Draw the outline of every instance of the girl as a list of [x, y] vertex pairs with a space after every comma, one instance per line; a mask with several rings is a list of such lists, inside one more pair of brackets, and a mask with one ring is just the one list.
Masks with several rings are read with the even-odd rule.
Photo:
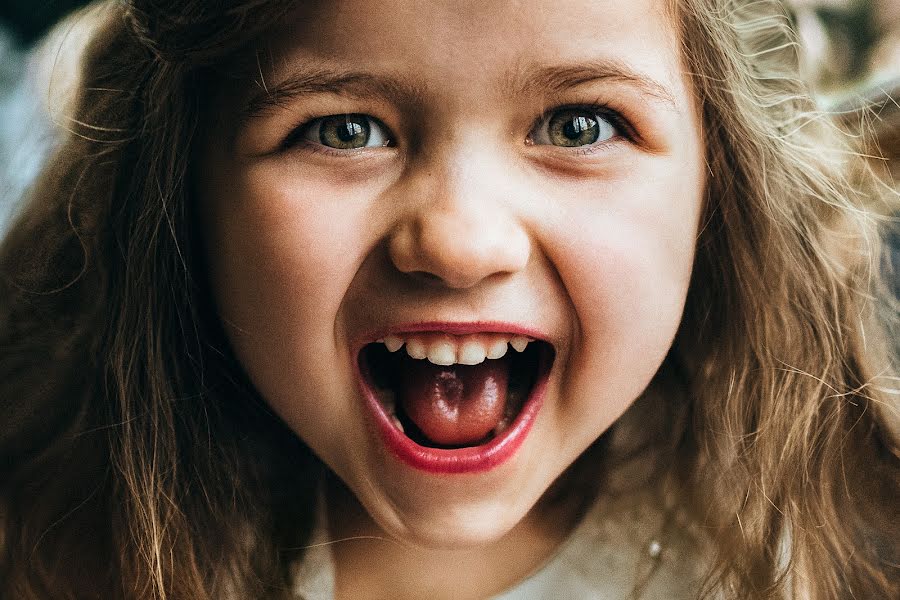
[[66, 138], [2, 249], [2, 399], [3, 598], [24, 598], [889, 598], [898, 596], [898, 451], [896, 397], [873, 309], [875, 241], [864, 206], [882, 194], [870, 176], [850, 183], [859, 166], [803, 91], [789, 22], [773, 2], [718, 0], [447, 2], [336, 0], [300, 3], [266, 0], [206, 4], [136, 0], [111, 6], [84, 57], [80, 91]]

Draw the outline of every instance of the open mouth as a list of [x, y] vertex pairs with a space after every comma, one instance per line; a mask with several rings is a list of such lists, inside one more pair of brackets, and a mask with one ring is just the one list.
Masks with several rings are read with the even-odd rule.
[[530, 338], [492, 333], [461, 336], [430, 332], [402, 338], [390, 336], [364, 346], [359, 354], [359, 368], [367, 394], [377, 405], [376, 411], [391, 445], [399, 453], [413, 453], [418, 461], [453, 457], [458, 467], [462, 456], [469, 456], [474, 464], [479, 462], [477, 449], [485, 449], [485, 456], [508, 445], [511, 453], [519, 444], [512, 438], [524, 438], [537, 411], [541, 394], [552, 366], [554, 351], [551, 344]]

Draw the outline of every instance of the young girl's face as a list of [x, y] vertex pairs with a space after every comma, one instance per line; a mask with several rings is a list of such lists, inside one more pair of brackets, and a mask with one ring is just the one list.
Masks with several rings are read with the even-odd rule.
[[[685, 303], [705, 182], [698, 111], [679, 61], [677, 34], [662, 0], [381, 1], [329, 0], [303, 3], [261, 53], [256, 81], [225, 96], [201, 172], [202, 210], [212, 289], [233, 348], [260, 393], [280, 416], [346, 483], [383, 531], [427, 546], [476, 544], [495, 539], [522, 522], [548, 487], [645, 389], [671, 345]], [[522, 353], [503, 343], [518, 336], [533, 340]], [[478, 361], [503, 352], [475, 366], [431, 364]]]

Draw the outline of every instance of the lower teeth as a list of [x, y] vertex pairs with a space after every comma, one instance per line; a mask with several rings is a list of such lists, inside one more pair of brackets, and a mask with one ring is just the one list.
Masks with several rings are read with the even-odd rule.
[[405, 431], [403, 426], [399, 419], [396, 415], [392, 415], [391, 417], [391, 421], [393, 424], [401, 433], [405, 433]]
[[390, 416], [394, 416], [396, 412], [396, 396], [393, 390], [387, 389], [378, 390], [378, 397], [387, 414]]

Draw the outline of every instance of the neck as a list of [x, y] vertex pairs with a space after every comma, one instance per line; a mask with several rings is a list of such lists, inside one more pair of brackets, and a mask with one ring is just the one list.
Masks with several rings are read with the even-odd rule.
[[393, 598], [397, 599], [430, 598], [436, 600], [451, 597], [455, 599], [482, 598], [500, 593], [536, 570], [550, 557], [576, 524], [583, 511], [584, 499], [570, 496], [566, 499], [542, 500], [507, 534], [488, 544], [462, 549], [438, 549], [417, 547], [388, 537], [361, 506], [351, 492], [335, 478], [329, 476], [328, 498], [330, 534], [333, 540], [346, 540], [332, 546], [336, 570], [335, 595], [338, 600], [354, 598]]

